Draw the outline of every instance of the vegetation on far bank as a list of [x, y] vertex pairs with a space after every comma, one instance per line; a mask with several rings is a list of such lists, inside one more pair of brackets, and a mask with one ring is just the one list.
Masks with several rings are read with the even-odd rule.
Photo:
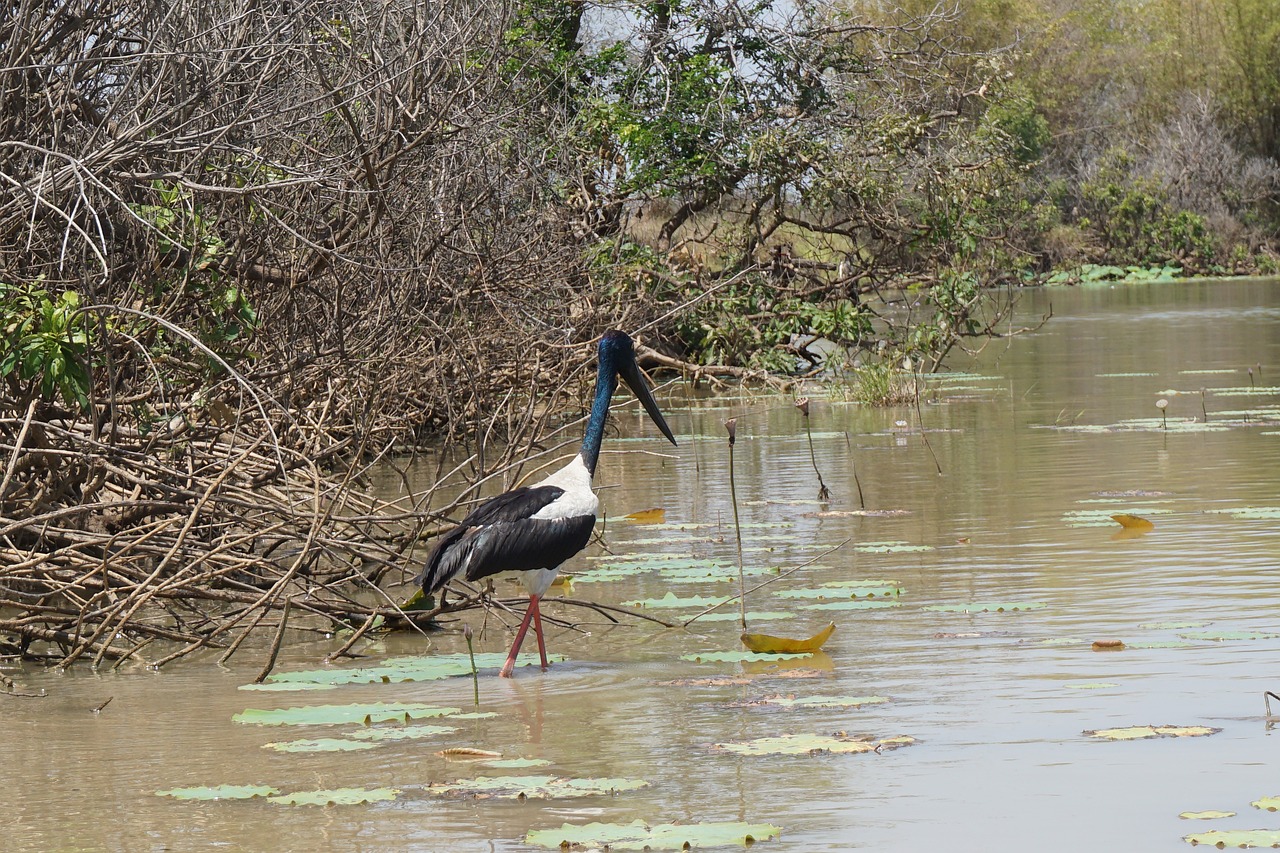
[[235, 649], [246, 626], [284, 624], [301, 583], [313, 614], [345, 626], [383, 613], [343, 591], [351, 581], [371, 589], [468, 496], [438, 507], [429, 491], [384, 504], [366, 496], [368, 467], [394, 450], [441, 437], [465, 446], [467, 478], [509, 480], [582, 400], [592, 338], [609, 326], [638, 331], [651, 364], [744, 373], [815, 368], [819, 338], [844, 346], [855, 363], [937, 366], [957, 347], [987, 338], [1008, 315], [1016, 287], [1058, 276], [1276, 272], [1280, 181], [1280, 26], [1264, 0], [1147, 3], [990, 0], [950, 9], [923, 2], [728, 3], [704, 0], [594, 4], [581, 0], [260, 4], [243, 0], [184, 0], [143, 7], [121, 0], [18, 1], [0, 30], [0, 449], [0, 595], [0, 634], [60, 644], [65, 658], [127, 656], [154, 639]]

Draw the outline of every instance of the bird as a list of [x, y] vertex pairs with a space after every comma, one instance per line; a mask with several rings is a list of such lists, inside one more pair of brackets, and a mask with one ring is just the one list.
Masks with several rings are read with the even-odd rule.
[[425, 595], [433, 595], [458, 576], [473, 582], [504, 572], [519, 573], [529, 597], [529, 604], [500, 675], [510, 678], [523, 640], [532, 620], [543, 670], [548, 667], [539, 604], [563, 563], [587, 546], [595, 525], [599, 502], [592, 485], [612, 397], [620, 377], [634, 393], [655, 425], [673, 445], [678, 444], [658, 407], [637, 364], [633, 341], [624, 331], [605, 331], [598, 345], [598, 369], [592, 406], [579, 453], [566, 465], [534, 485], [516, 488], [492, 498], [471, 511], [458, 525], [442, 535], [428, 557], [418, 581]]

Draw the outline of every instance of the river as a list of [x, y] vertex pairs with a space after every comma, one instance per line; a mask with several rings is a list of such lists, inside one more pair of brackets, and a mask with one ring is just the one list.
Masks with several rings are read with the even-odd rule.
[[[608, 518], [602, 542], [570, 562], [572, 598], [610, 603], [642, 601], [666, 622], [689, 619], [700, 607], [655, 607], [662, 597], [727, 597], [738, 587], [724, 419], [738, 418], [734, 465], [748, 583], [778, 579], [748, 597], [751, 631], [805, 638], [832, 620], [837, 628], [819, 655], [771, 663], [710, 660], [741, 648], [734, 617], [673, 629], [548, 602], [543, 612], [576, 624], [548, 630], [552, 668], [521, 667], [510, 681], [481, 670], [476, 707], [471, 677], [345, 684], [325, 690], [247, 691], [263, 656], [241, 653], [228, 668], [194, 656], [163, 669], [48, 671], [6, 663], [1, 671], [44, 699], [0, 697], [5, 733], [4, 849], [21, 851], [178, 850], [527, 851], [526, 833], [591, 822], [654, 824], [741, 821], [781, 828], [760, 850], [1184, 850], [1189, 833], [1280, 828], [1280, 814], [1250, 804], [1280, 793], [1262, 694], [1280, 687], [1280, 281], [1236, 280], [1028, 290], [1018, 310], [1025, 326], [1053, 307], [1044, 327], [951, 359], [954, 374], [933, 381], [919, 407], [876, 409], [845, 401], [839, 389], [810, 386], [813, 456], [832, 497], [820, 504], [803, 417], [786, 395], [758, 394], [693, 399], [676, 389], [662, 403], [681, 446], [667, 446], [633, 405], [622, 410], [596, 476]], [[469, 712], [424, 720], [453, 731], [335, 751], [283, 752], [266, 744], [346, 736], [363, 725], [261, 725], [233, 719], [247, 709], [402, 702]], [[429, 787], [507, 775], [616, 781], [614, 794], [552, 797], [503, 798]], [[376, 802], [322, 807], [257, 799], [184, 800], [156, 792], [217, 785], [261, 785], [280, 793], [361, 788]], [[429, 638], [401, 633], [361, 646], [362, 661], [326, 668], [332, 674], [406, 655], [466, 655], [458, 624]], [[836, 744], [910, 737], [910, 745], [855, 754], [739, 754], [778, 735], [833, 736]], [[285, 647], [276, 675], [316, 669], [336, 641], [316, 636]], [[510, 635], [475, 613], [476, 652], [503, 653]], [[1167, 724], [1185, 735], [1114, 741], [1088, 732]], [[461, 746], [521, 760], [505, 767], [438, 754]], [[664, 524], [633, 523], [621, 516], [654, 507], [665, 510]], [[1129, 534], [1108, 516], [1123, 512], [1155, 525]], [[1180, 817], [1209, 810], [1236, 812], [1236, 817]]]

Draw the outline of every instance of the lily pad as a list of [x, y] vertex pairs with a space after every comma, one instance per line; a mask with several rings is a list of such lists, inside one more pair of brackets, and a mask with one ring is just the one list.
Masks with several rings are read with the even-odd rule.
[[342, 788], [336, 789], [307, 791], [270, 797], [269, 802], [287, 805], [356, 805], [375, 802], [395, 800], [400, 791], [392, 788], [370, 789]]
[[1213, 810], [1206, 810], [1194, 812], [1189, 811], [1180, 813], [1179, 816], [1181, 819], [1194, 820], [1209, 820], [1226, 818], [1236, 816], [1236, 812]]
[[396, 721], [405, 721], [413, 719], [446, 716], [460, 713], [460, 709], [436, 707], [417, 703], [362, 703], [364, 704], [306, 706], [278, 709], [247, 709], [233, 716], [235, 722], [247, 724], [270, 725], [331, 725]]
[[532, 767], [550, 766], [551, 762], [545, 759], [527, 758], [516, 758], [514, 759], [499, 759], [482, 762], [489, 767], [504, 769], [520, 769]]
[[1047, 605], [1043, 603], [1027, 602], [974, 602], [970, 603], [933, 605], [922, 606], [923, 611], [968, 613], [977, 612], [1007, 612], [1036, 610], [1045, 608]]
[[1131, 641], [1126, 644], [1131, 649], [1151, 650], [1162, 649], [1170, 649], [1191, 648], [1195, 647], [1195, 643], [1184, 640], [1167, 640], [1163, 641]]
[[647, 787], [647, 781], [616, 778], [568, 778], [548, 776], [501, 776], [497, 777], [482, 777], [450, 783], [432, 783], [425, 788], [427, 792], [436, 796], [514, 799], [557, 799], [588, 796], [600, 796]]
[[1208, 621], [1165, 621], [1159, 622], [1140, 623], [1138, 627], [1143, 629], [1158, 630], [1172, 630], [1191, 629], [1205, 627], [1212, 623]]
[[[749, 622], [762, 622], [783, 620], [794, 618], [795, 614], [782, 611], [748, 611], [746, 617]], [[712, 612], [698, 618], [698, 623], [709, 622], [737, 621], [741, 618], [738, 612]]]
[[648, 825], [638, 820], [630, 824], [615, 824], [593, 823], [582, 825], [565, 824], [557, 829], [535, 830], [528, 833], [525, 840], [528, 844], [553, 849], [669, 850], [683, 850], [706, 847], [749, 846], [755, 842], [775, 838], [781, 833], [781, 827], [768, 824], [751, 824], [738, 822]]
[[898, 736], [877, 741], [873, 736], [853, 737], [842, 735], [804, 735], [789, 734], [775, 737], [767, 737], [739, 743], [717, 743], [713, 748], [740, 755], [791, 755], [852, 754], [886, 751], [915, 743], [915, 739], [908, 736]]
[[279, 794], [279, 790], [273, 787], [258, 785], [220, 785], [216, 786], [179, 788], [155, 792], [159, 796], [165, 796], [183, 800], [251, 799], [257, 797], [267, 797]]
[[1280, 506], [1259, 506], [1230, 509], [1213, 509], [1205, 511], [1210, 514], [1228, 514], [1239, 520], [1280, 520]]
[[933, 546], [925, 545], [914, 545], [897, 541], [888, 542], [869, 542], [858, 545], [853, 549], [860, 553], [902, 553], [925, 552], [934, 550]]
[[1195, 833], [1184, 836], [1184, 840], [1194, 845], [1202, 844], [1214, 846], [1220, 849], [1228, 847], [1239, 848], [1262, 847], [1280, 847], [1280, 830], [1258, 829], [1256, 830], [1210, 830], [1200, 833]]
[[716, 651], [685, 655], [680, 656], [682, 660], [697, 662], [755, 662], [799, 659], [813, 656], [812, 653], [760, 653], [748, 651]]
[[780, 696], [769, 696], [743, 703], [750, 706], [763, 705], [771, 705], [787, 708], [856, 708], [865, 705], [885, 703], [889, 701], [886, 697], [878, 696], [858, 696], [854, 697], [836, 696], [812, 696], [806, 697]]
[[390, 741], [419, 739], [457, 732], [458, 728], [450, 726], [428, 725], [416, 725], [399, 727], [375, 727], [357, 730], [345, 734], [349, 738], [365, 741]]
[[1270, 796], [1261, 798], [1251, 803], [1252, 806], [1259, 809], [1273, 812], [1280, 809], [1280, 796]]
[[1147, 725], [1099, 730], [1087, 730], [1082, 733], [1087, 736], [1116, 741], [1168, 737], [1195, 737], [1208, 736], [1221, 732], [1220, 728], [1201, 726], [1176, 726], [1170, 725], [1156, 726]]
[[662, 599], [642, 599], [623, 602], [623, 606], [650, 608], [705, 608], [725, 603], [731, 599], [727, 597], [716, 597], [698, 596], [678, 597], [673, 593], [668, 592]]
[[775, 594], [778, 598], [812, 598], [816, 599], [827, 598], [862, 598], [895, 597], [906, 591], [894, 582], [836, 582], [813, 587], [783, 590]]
[[265, 743], [262, 748], [289, 753], [331, 752], [354, 751], [370, 749], [376, 747], [375, 743], [338, 738], [317, 738]]
[[896, 601], [870, 600], [850, 600], [825, 602], [807, 605], [800, 608], [806, 610], [867, 610], [893, 608], [902, 606], [902, 602]]
[[[1064, 513], [1063, 520], [1068, 527], [1113, 527], [1117, 522], [1116, 516], [1121, 515], [1126, 518], [1138, 518], [1142, 516], [1168, 514], [1172, 513], [1172, 509], [1144, 506], [1135, 508], [1126, 508], [1124, 513], [1118, 513], [1113, 509], [1102, 508], [1098, 509], [1074, 510]], [[1149, 524], [1149, 520], [1141, 519]], [[1110, 505], [1115, 508], [1115, 503]]]
[[[405, 656], [390, 658], [375, 666], [272, 673], [268, 680], [271, 684], [325, 685], [416, 682], [472, 675], [472, 664], [468, 653], [450, 655], [437, 655]], [[500, 668], [507, 656], [501, 653], [475, 654], [475, 665], [478, 670]], [[517, 666], [540, 665], [537, 654], [520, 656], [516, 661]], [[563, 656], [549, 656], [549, 660], [564, 660]]]
[[1182, 632], [1177, 635], [1185, 640], [1217, 641], [1262, 640], [1280, 638], [1280, 633], [1244, 630], [1242, 631], [1204, 631]]

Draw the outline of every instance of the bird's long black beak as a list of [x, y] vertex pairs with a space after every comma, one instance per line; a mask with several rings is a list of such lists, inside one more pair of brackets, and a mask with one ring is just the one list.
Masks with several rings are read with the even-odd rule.
[[618, 374], [638, 399], [652, 420], [664, 435], [673, 445], [677, 444], [672, 432], [657, 405], [647, 385], [645, 378], [634, 360], [626, 359]]

